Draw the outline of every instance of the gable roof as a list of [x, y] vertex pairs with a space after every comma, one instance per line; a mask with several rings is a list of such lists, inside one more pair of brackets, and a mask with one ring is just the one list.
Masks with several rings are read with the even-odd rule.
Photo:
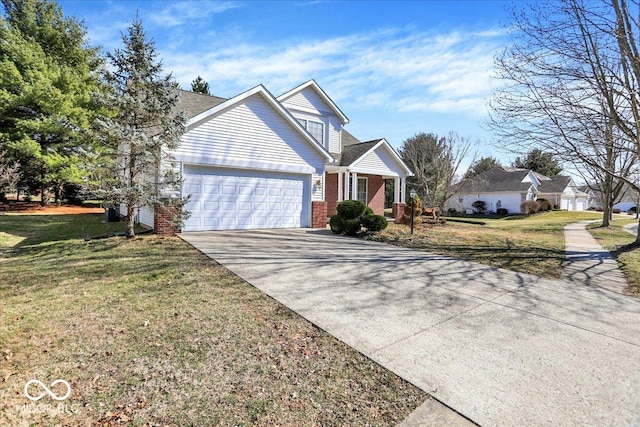
[[365, 158], [368, 154], [373, 152], [380, 147], [384, 147], [384, 148], [405, 172], [407, 176], [413, 176], [413, 173], [387, 141], [383, 138], [373, 140], [364, 142], [360, 142], [357, 138], [347, 131], [343, 129], [341, 131], [341, 137], [343, 148], [340, 159], [339, 166], [354, 166], [361, 160]]
[[339, 108], [332, 100], [317, 83], [316, 81], [312, 79], [292, 89], [277, 97], [278, 102], [284, 102], [288, 98], [302, 91], [307, 88], [312, 88], [323, 100], [332, 110], [340, 119], [343, 125], [349, 123], [349, 120]]
[[572, 182], [571, 177], [567, 176], [558, 175], [553, 177], [543, 177], [547, 179], [542, 181], [538, 191], [542, 193], [562, 193], [570, 184]]
[[[261, 95], [267, 102], [276, 111], [317, 151], [329, 162], [335, 162], [335, 158], [307, 131], [275, 97], [261, 84], [234, 97], [223, 101], [189, 118], [186, 123], [187, 129], [195, 127], [201, 122], [222, 111], [233, 107], [248, 98], [255, 95]], [[187, 96], [193, 102], [198, 102], [196, 98]], [[216, 101], [210, 99], [209, 103], [215, 103]], [[193, 107], [194, 111], [201, 107]], [[221, 100], [223, 98], [216, 98]]]
[[481, 193], [486, 192], [507, 192], [511, 191], [522, 192], [526, 192], [531, 187], [532, 182], [522, 182], [526, 178], [530, 171], [525, 169], [505, 168], [501, 167], [495, 167], [470, 178], [466, 179], [459, 191], [462, 192]]
[[345, 146], [343, 148], [342, 156], [340, 162], [340, 166], [348, 166], [355, 162], [362, 157], [374, 147], [377, 145], [380, 140], [373, 140], [367, 142], [357, 143]]
[[177, 108], [184, 111], [188, 119], [189, 119], [201, 113], [228, 100], [227, 99], [204, 94], [192, 92], [180, 89], [178, 95]]
[[344, 147], [356, 144], [358, 144], [362, 143], [361, 141], [354, 136], [349, 132], [342, 128], [340, 132], [341, 132], [341, 138], [342, 146]]

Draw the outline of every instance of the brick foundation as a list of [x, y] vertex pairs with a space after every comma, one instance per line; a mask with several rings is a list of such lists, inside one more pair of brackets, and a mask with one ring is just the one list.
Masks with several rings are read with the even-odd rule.
[[154, 223], [154, 230], [155, 234], [160, 235], [174, 235], [182, 231], [172, 223], [176, 213], [176, 207], [166, 207], [158, 206], [155, 208]]
[[326, 228], [327, 224], [327, 202], [321, 201], [312, 201], [312, 221], [311, 228]]
[[405, 203], [393, 203], [392, 208], [392, 215], [396, 222], [397, 221], [402, 217], [404, 211]]

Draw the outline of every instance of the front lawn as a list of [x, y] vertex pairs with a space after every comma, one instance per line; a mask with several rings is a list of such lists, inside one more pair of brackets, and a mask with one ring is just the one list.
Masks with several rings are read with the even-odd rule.
[[613, 222], [610, 227], [604, 228], [596, 224], [589, 226], [589, 230], [602, 246], [610, 251], [616, 257], [621, 268], [626, 274], [629, 284], [628, 292], [633, 295], [640, 296], [640, 247], [631, 245], [635, 240], [635, 236], [622, 229], [624, 225], [636, 222], [636, 220], [622, 220]]
[[560, 278], [565, 258], [564, 226], [574, 222], [600, 218], [600, 214], [585, 212], [573, 212], [553, 211], [534, 215], [527, 217], [516, 216], [512, 217], [473, 219], [486, 224], [467, 224], [452, 221], [443, 226], [420, 225], [415, 228], [413, 238], [409, 233], [408, 226], [392, 225], [380, 233], [367, 236], [366, 238], [481, 263], [520, 272], [530, 273], [549, 278]]
[[[252, 287], [178, 238], [146, 236], [131, 240], [112, 238], [84, 241], [85, 237], [119, 231], [123, 224], [103, 224], [104, 215], [2, 216], [0, 223], [0, 425], [166, 425], [179, 426], [292, 425], [393, 425], [403, 419], [428, 396]], [[58, 378], [69, 382], [73, 392], [62, 408], [47, 396], [34, 404], [23, 395], [24, 385], [33, 378], [48, 385]]]

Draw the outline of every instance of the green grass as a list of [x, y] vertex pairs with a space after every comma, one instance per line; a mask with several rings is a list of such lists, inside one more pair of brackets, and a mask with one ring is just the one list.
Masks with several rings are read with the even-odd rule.
[[520, 272], [530, 273], [550, 278], [560, 278], [565, 258], [564, 226], [574, 222], [599, 218], [598, 213], [553, 211], [527, 217], [515, 216], [500, 218], [473, 218], [487, 225], [448, 222], [445, 226], [420, 225], [416, 227], [413, 238], [409, 233], [406, 226], [392, 225], [380, 233], [367, 236], [366, 238], [454, 257]]
[[638, 221], [637, 220], [619, 220], [615, 221], [608, 227], [604, 228], [599, 226], [599, 224], [594, 224], [588, 227], [589, 231], [600, 243], [605, 248], [612, 252], [618, 261], [621, 268], [626, 274], [629, 284], [628, 292], [633, 295], [640, 296], [640, 247], [633, 245], [635, 240], [635, 236], [624, 230], [623, 226]]
[[[177, 238], [146, 236], [135, 239], [113, 238], [85, 241], [86, 236], [111, 233], [123, 224], [102, 224], [103, 215], [32, 216], [0, 215], [0, 417], [0, 425], [135, 425], [202, 426], [269, 425], [310, 426], [341, 425], [393, 425], [406, 417], [427, 395], [293, 313]], [[56, 416], [24, 412], [32, 405], [23, 395], [24, 384], [34, 377], [48, 384], [59, 378], [69, 381], [73, 395], [65, 402], [72, 411]], [[55, 403], [48, 398], [38, 403]]]

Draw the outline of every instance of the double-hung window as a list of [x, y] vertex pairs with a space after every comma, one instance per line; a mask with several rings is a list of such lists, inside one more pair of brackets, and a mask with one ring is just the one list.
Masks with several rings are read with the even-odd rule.
[[367, 178], [364, 178], [358, 177], [357, 190], [357, 200], [367, 204], [368, 202], [367, 197], [368, 199], [368, 182]]
[[299, 123], [314, 137], [314, 139], [324, 146], [324, 123], [311, 120], [304, 119], [298, 118]]

